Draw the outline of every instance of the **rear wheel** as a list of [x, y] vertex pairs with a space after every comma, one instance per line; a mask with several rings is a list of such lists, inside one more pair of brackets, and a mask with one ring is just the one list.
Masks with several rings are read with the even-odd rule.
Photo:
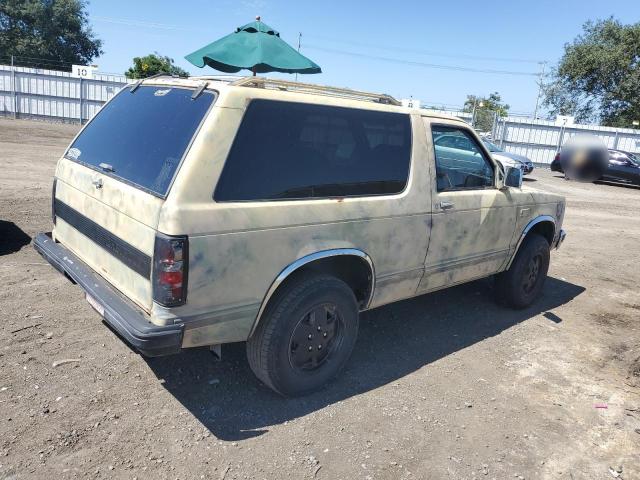
[[358, 308], [355, 296], [347, 284], [334, 277], [326, 275], [304, 275], [285, 286], [270, 303], [256, 330], [247, 343], [247, 353], [250, 366], [258, 378], [274, 390], [286, 396], [302, 395], [318, 389], [340, 372], [351, 354], [356, 341], [358, 325]]
[[496, 276], [496, 293], [498, 301], [514, 308], [525, 308], [535, 301], [540, 295], [545, 282], [549, 266], [550, 256], [549, 244], [545, 238], [538, 234], [529, 234], [525, 239], [518, 252], [510, 268]]

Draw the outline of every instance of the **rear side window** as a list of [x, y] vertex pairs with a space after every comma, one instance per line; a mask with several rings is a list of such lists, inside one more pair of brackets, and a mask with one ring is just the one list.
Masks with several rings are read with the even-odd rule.
[[437, 184], [437, 191], [489, 188], [494, 186], [494, 172], [492, 164], [469, 131], [463, 128], [438, 125], [431, 125], [435, 153]]
[[177, 168], [198, 127], [216, 96], [210, 92], [205, 92], [192, 100], [193, 89], [149, 86], [141, 86], [132, 93], [127, 87], [104, 107], [81, 133], [66, 153], [67, 157], [160, 196], [166, 195]]
[[405, 114], [265, 100], [254, 100], [249, 105], [221, 174], [214, 197], [218, 201], [272, 200], [393, 194], [401, 192], [405, 188], [409, 173], [411, 149], [411, 125], [409, 116]]

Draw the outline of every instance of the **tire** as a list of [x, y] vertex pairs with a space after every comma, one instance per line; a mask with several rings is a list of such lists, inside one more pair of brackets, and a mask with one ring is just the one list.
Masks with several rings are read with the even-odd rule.
[[350, 356], [356, 341], [358, 328], [358, 305], [353, 292], [347, 284], [332, 276], [321, 274], [303, 274], [282, 287], [265, 311], [256, 330], [247, 342], [247, 353], [249, 364], [254, 373], [263, 383], [284, 396], [297, 396], [310, 393], [320, 388], [337, 375], [343, 368]]
[[538, 234], [528, 234], [517, 253], [513, 262], [508, 270], [496, 275], [496, 293], [498, 302], [517, 309], [525, 308], [532, 304], [540, 295], [546, 279], [550, 260], [550, 246], [546, 239]]

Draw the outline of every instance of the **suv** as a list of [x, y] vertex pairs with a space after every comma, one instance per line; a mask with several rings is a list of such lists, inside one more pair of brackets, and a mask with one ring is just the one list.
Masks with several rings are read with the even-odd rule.
[[[523, 188], [520, 169], [501, 170], [475, 133], [462, 120], [402, 107], [390, 96], [251, 77], [230, 82], [206, 77], [183, 79], [166, 76], [143, 80], [122, 90], [81, 130], [57, 164], [53, 186], [53, 232], [36, 236], [35, 248], [56, 268], [85, 290], [88, 302], [119, 335], [145, 356], [171, 355], [185, 348], [207, 346], [218, 352], [221, 344], [246, 340], [249, 364], [259, 379], [284, 396], [300, 395], [317, 389], [342, 370], [355, 344], [360, 311], [495, 274], [499, 300], [516, 308], [526, 307], [539, 296], [547, 273], [551, 249], [560, 245], [565, 235], [561, 228], [565, 203], [563, 197]], [[468, 140], [463, 148], [434, 146], [434, 139], [446, 134]]]

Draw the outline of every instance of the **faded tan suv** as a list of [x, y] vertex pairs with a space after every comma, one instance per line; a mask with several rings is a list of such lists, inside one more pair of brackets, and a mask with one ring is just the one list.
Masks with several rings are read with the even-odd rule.
[[[144, 80], [121, 90], [77, 135], [57, 165], [53, 190], [53, 232], [36, 236], [35, 247], [51, 264], [84, 289], [89, 302], [118, 334], [146, 356], [173, 354], [185, 348], [207, 346], [217, 349], [223, 343], [246, 341], [250, 367], [264, 383], [284, 395], [304, 394], [317, 388], [336, 375], [346, 363], [356, 340], [360, 311], [495, 274], [498, 298], [517, 309], [529, 305], [540, 294], [549, 264], [550, 250], [563, 241], [564, 198], [523, 187], [519, 169], [502, 170], [467, 124], [457, 119], [402, 107], [390, 96], [258, 78], [229, 81], [204, 77], [181, 79], [166, 76]], [[437, 137], [461, 137], [464, 148], [437, 145]]]

